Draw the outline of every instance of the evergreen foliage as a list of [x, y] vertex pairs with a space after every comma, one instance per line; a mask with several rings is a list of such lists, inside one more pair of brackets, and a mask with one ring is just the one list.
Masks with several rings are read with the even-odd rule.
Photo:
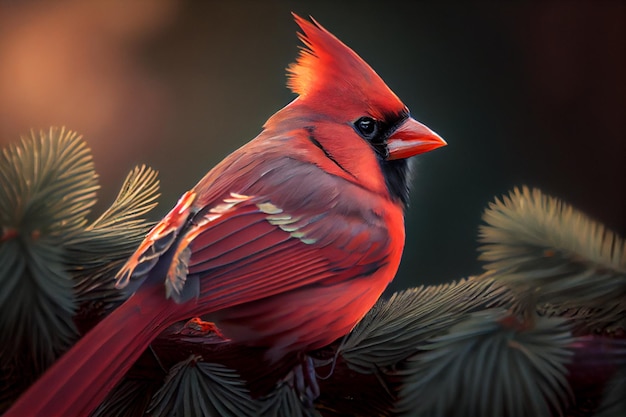
[[[486, 274], [441, 285], [408, 289], [379, 302], [351, 333], [331, 345], [310, 354], [315, 363], [321, 394], [310, 409], [286, 377], [293, 363], [267, 365], [257, 350], [225, 341], [193, 320], [165, 329], [93, 415], [102, 416], [314, 416], [595, 416], [604, 417], [624, 415], [626, 364], [626, 245], [621, 238], [565, 203], [524, 186], [488, 205], [480, 231], [481, 259], [485, 261]], [[80, 336], [125, 299], [113, 286], [113, 276], [151, 227], [143, 217], [157, 204], [158, 184], [156, 172], [144, 166], [131, 170], [112, 206], [94, 221], [89, 220], [99, 184], [86, 143], [74, 132], [53, 128], [6, 147], [0, 154], [0, 394], [0, 413]]]

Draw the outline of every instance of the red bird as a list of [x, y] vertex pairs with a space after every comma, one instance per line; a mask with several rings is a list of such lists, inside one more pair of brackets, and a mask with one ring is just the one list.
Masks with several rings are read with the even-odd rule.
[[304, 33], [299, 35], [305, 46], [295, 64], [290, 65], [288, 86], [299, 96], [267, 121], [260, 135], [218, 163], [194, 188], [184, 194], [169, 214], [153, 229], [118, 274], [116, 287], [135, 293], [79, 341], [21, 397], [5, 416], [88, 416], [162, 330], [175, 322], [202, 315], [217, 323], [224, 335], [237, 342], [266, 348], [268, 361], [276, 361], [289, 354], [309, 351], [325, 346], [349, 332], [373, 305], [397, 272], [404, 244], [404, 209], [408, 201], [409, 164], [407, 158], [445, 145], [445, 140], [409, 116], [408, 109], [367, 63], [314, 20], [310, 22], [293, 15]]

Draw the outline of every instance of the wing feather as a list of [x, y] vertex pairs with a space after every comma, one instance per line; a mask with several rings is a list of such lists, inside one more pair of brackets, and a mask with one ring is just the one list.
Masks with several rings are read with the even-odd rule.
[[[122, 280], [134, 279], [133, 271], [137, 271], [141, 282], [148, 275], [157, 282], [166, 278], [169, 293], [176, 300], [187, 299], [185, 285], [199, 282], [198, 302], [204, 306], [189, 303], [189, 312], [200, 314], [262, 299], [310, 285], [325, 286], [372, 274], [388, 263], [393, 250], [393, 263], [399, 262], [398, 245], [391, 244], [393, 236], [381, 215], [373, 212], [370, 207], [384, 209], [389, 200], [323, 170], [319, 165], [301, 161], [298, 157], [286, 156], [283, 144], [276, 140], [276, 154], [270, 149], [264, 148], [264, 159], [259, 159], [252, 150], [229, 157], [208, 174], [192, 191], [197, 198], [190, 204], [185, 200], [179, 203], [183, 210], [177, 209], [163, 221], [157, 227], [160, 232], [147, 237], [120, 276]], [[186, 262], [176, 263], [184, 253]], [[142, 254], [157, 254], [141, 259]], [[162, 264], [155, 266], [155, 258]]]
[[327, 213], [310, 221], [303, 220], [314, 216], [301, 213], [293, 215], [284, 210], [281, 219], [296, 218], [303, 227], [294, 232], [280, 227], [284, 225], [276, 222], [277, 217], [270, 218], [261, 210], [249, 210], [244, 204], [236, 208], [246, 214], [224, 216], [219, 222], [203, 224], [201, 232], [194, 232], [195, 239], [189, 243], [192, 253], [189, 263], [189, 274], [202, 277], [200, 300], [209, 300], [214, 308], [216, 303], [223, 307], [231, 306], [235, 303], [245, 303], [309, 285], [329, 285], [335, 282], [352, 279], [375, 272], [386, 262], [387, 251], [380, 249], [389, 247], [387, 231], [382, 228], [359, 227], [363, 219], [352, 221], [343, 215]]

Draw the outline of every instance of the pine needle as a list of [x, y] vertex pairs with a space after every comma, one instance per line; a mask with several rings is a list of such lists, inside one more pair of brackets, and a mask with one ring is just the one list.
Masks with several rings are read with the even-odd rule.
[[87, 221], [86, 216], [95, 202], [95, 193], [98, 187], [97, 179], [89, 149], [76, 133], [62, 129], [52, 128], [48, 131], [22, 138], [21, 144], [5, 147], [0, 155], [0, 222], [2, 233], [0, 240], [0, 285], [4, 289], [0, 301], [0, 358], [4, 364], [23, 350], [31, 351], [33, 360], [29, 363], [37, 373], [48, 366], [60, 352], [67, 348], [76, 335], [72, 317], [76, 309], [71, 278], [64, 266], [66, 255], [64, 246], [68, 239], [84, 227]]
[[487, 307], [500, 306], [511, 306], [512, 295], [499, 284], [489, 280], [479, 281], [468, 279], [455, 283], [409, 289], [395, 294], [387, 301], [380, 301], [347, 337], [339, 350], [351, 368], [363, 373], [377, 372], [380, 368], [393, 365], [413, 354], [420, 343], [436, 335], [446, 332], [452, 326], [464, 319], [464, 315]]
[[518, 329], [506, 325], [509, 313], [500, 309], [489, 309], [469, 314], [463, 321], [450, 328], [447, 334], [435, 337], [419, 347], [421, 351], [408, 360], [405, 368], [397, 373], [404, 377], [397, 408], [409, 415], [437, 417], [473, 416], [498, 417], [505, 415], [513, 417], [562, 415], [562, 410], [572, 398], [566, 378], [567, 372], [566, 367], [573, 353], [570, 348], [574, 340], [571, 336], [564, 320], [556, 318], [540, 318], [532, 329]]
[[293, 387], [283, 383], [278, 385], [271, 394], [261, 400], [262, 403], [257, 415], [261, 416], [276, 417], [323, 417], [317, 410], [305, 407]]
[[204, 362], [197, 356], [191, 356], [189, 359], [174, 366], [170, 371], [163, 386], [155, 395], [148, 413], [153, 417], [180, 416], [250, 417], [260, 415], [243, 384], [236, 372], [221, 365]]
[[65, 350], [79, 336], [75, 324], [77, 309], [90, 301], [104, 312], [123, 298], [113, 287], [113, 275], [147, 232], [149, 224], [139, 217], [155, 206], [159, 191], [156, 172], [144, 166], [137, 168], [129, 174], [115, 202], [96, 222], [88, 225], [87, 217], [96, 200], [97, 179], [90, 151], [79, 135], [63, 128], [52, 128], [23, 138], [20, 143], [7, 146], [0, 154], [0, 285], [3, 290], [0, 295], [0, 370], [8, 376], [3, 382], [2, 394], [8, 398], [26, 383], [31, 382]]
[[543, 195], [539, 190], [523, 187], [490, 204], [483, 216], [485, 223], [480, 229], [481, 252], [480, 259], [486, 261], [487, 276], [493, 277], [525, 297], [531, 297], [537, 304], [548, 303], [569, 307], [602, 307], [620, 305], [626, 309], [626, 245], [622, 238], [568, 205], [554, 198]]
[[115, 201], [98, 219], [73, 236], [67, 244], [67, 248], [70, 258], [68, 265], [76, 285], [75, 289], [79, 306], [88, 303], [98, 303], [106, 311], [124, 298], [124, 294], [114, 288], [114, 275], [143, 239], [151, 225], [141, 217], [157, 205], [159, 184], [157, 172], [146, 166], [135, 167], [127, 176]]

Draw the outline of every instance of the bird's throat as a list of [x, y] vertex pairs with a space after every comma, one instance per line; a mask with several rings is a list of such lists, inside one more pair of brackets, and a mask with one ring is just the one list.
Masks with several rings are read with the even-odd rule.
[[392, 199], [396, 200], [402, 203], [405, 208], [408, 207], [409, 201], [411, 175], [412, 171], [412, 164], [410, 159], [386, 160], [380, 157], [379, 156], [378, 161], [385, 180], [388, 191]]

